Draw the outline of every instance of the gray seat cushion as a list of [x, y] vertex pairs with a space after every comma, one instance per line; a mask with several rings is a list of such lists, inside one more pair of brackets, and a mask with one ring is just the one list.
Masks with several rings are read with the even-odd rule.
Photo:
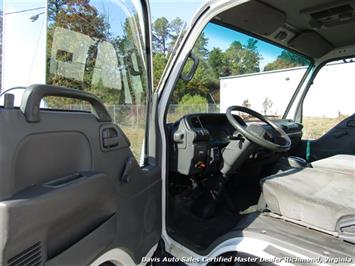
[[298, 220], [310, 225], [329, 231], [337, 231], [337, 224], [340, 219], [353, 216], [355, 224], [355, 176], [352, 174], [347, 174], [324, 169], [306, 168], [293, 169], [265, 178], [262, 183], [263, 196], [269, 209], [273, 212], [295, 220]]
[[315, 168], [323, 168], [342, 172], [349, 173], [355, 173], [355, 155], [347, 155], [339, 154], [341, 155], [336, 155], [331, 157], [312, 162], [312, 166]]

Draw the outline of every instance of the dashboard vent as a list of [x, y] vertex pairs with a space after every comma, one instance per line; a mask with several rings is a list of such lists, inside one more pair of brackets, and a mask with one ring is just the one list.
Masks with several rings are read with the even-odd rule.
[[37, 242], [37, 243], [24, 250], [8, 260], [8, 265], [11, 266], [25, 266], [23, 265], [30, 266], [34, 266], [41, 265], [42, 261], [41, 256], [41, 247], [40, 242]]
[[190, 118], [190, 123], [193, 128], [203, 128], [203, 127], [200, 120], [197, 116], [194, 116]]

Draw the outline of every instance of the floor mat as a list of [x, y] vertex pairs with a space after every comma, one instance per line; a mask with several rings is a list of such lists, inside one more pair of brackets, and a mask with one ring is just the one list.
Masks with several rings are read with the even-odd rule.
[[238, 222], [241, 217], [237, 215], [224, 210], [221, 207], [217, 206], [216, 214], [213, 218], [205, 219], [199, 217], [194, 215], [186, 208], [180, 205], [178, 208], [175, 208], [175, 219], [170, 220], [169, 232], [174, 235], [179, 236], [189, 236], [189, 244], [194, 246], [198, 249], [203, 249], [207, 248], [210, 244], [220, 236], [224, 234], [234, 227]]

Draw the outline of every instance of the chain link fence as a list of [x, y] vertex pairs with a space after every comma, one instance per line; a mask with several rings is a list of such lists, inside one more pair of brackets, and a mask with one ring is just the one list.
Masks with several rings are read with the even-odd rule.
[[[112, 118], [114, 123], [125, 127], [144, 128], [146, 121], [146, 105], [105, 105]], [[174, 122], [185, 115], [193, 113], [220, 113], [220, 106], [217, 104], [199, 104], [193, 105], [171, 104], [169, 107], [167, 116], [168, 118], [168, 122]], [[68, 110], [91, 111], [91, 105], [68, 105], [62, 108]]]
[[185, 115], [193, 113], [219, 113], [220, 111], [220, 106], [216, 104], [198, 104], [194, 105], [174, 104], [170, 104], [169, 107], [167, 117], [167, 121], [170, 122], [174, 122], [176, 121]]

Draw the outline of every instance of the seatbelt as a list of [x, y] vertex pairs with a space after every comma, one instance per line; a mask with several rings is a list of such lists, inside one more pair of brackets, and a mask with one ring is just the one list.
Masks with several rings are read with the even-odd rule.
[[262, 193], [261, 194], [258, 201], [257, 206], [257, 210], [263, 212], [267, 207], [267, 205]]
[[250, 206], [250, 207], [245, 210], [239, 212], [240, 215], [244, 215], [256, 212], [262, 212], [266, 209], [267, 205], [265, 201], [262, 192], [259, 198], [258, 203], [255, 205]]
[[307, 140], [306, 149], [306, 161], [309, 162], [311, 153], [311, 140]]

